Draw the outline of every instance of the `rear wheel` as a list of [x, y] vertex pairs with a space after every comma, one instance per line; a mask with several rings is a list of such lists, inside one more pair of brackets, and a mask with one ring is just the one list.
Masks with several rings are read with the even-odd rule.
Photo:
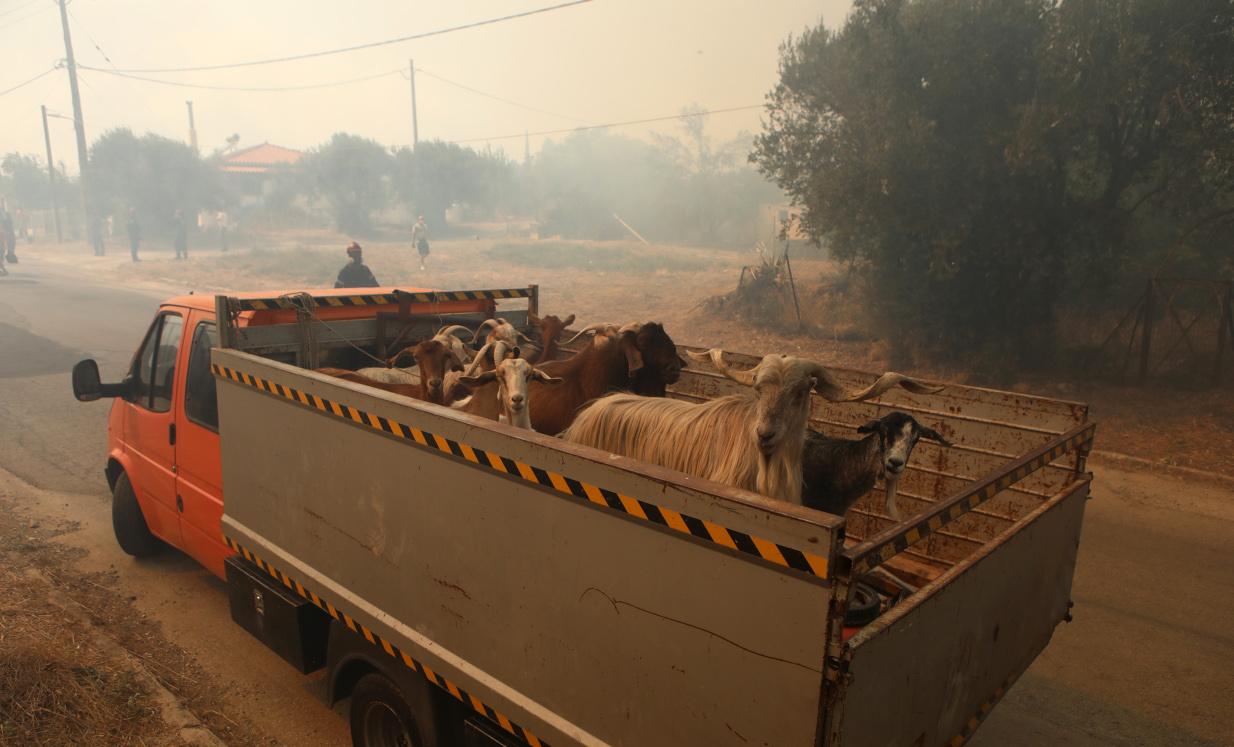
[[122, 472], [116, 480], [113, 492], [112, 514], [113, 528], [118, 544], [124, 552], [135, 557], [147, 557], [157, 553], [163, 548], [163, 543], [151, 533], [142, 513], [130, 481], [126, 473]]
[[353, 689], [350, 710], [350, 722], [353, 747], [437, 747], [430, 699], [426, 696], [415, 714], [401, 689], [384, 675], [374, 672], [361, 677]]

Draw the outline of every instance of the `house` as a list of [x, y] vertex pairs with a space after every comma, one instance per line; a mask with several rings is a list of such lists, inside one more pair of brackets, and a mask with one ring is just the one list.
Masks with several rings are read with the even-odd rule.
[[241, 204], [246, 207], [263, 206], [277, 190], [280, 176], [292, 171], [303, 156], [303, 152], [266, 142], [261, 144], [221, 154], [217, 158], [218, 169], [228, 181], [232, 183], [241, 197]]

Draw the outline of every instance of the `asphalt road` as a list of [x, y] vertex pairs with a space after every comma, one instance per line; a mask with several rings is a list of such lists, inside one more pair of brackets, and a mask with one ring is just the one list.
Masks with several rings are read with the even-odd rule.
[[[1049, 647], [993, 712], [971, 745], [1180, 745], [1234, 744], [1234, 540], [1234, 490], [1095, 464], [1094, 498], [1088, 506], [1073, 597], [1075, 622], [1059, 627]], [[108, 494], [102, 473], [107, 402], [80, 404], [71, 399], [68, 369], [79, 356], [97, 358], [105, 381], [120, 377], [164, 293], [101, 286], [86, 257], [80, 266], [42, 263], [28, 252], [11, 276], [0, 279], [0, 471], [0, 486], [26, 490], [33, 513], [76, 518], [83, 529], [65, 540], [87, 549], [86, 567], [116, 568], [123, 594], [131, 592], [138, 610], [160, 621], [163, 630], [224, 687], [228, 702], [275, 740], [288, 744], [349, 744], [344, 716], [323, 707], [320, 679], [300, 675], [230, 622], [224, 585], [177, 554], [140, 563], [120, 553], [110, 535]]]

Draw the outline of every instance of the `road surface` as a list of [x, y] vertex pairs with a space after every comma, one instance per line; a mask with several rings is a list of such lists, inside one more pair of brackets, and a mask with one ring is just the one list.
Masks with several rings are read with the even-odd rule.
[[[971, 742], [977, 745], [1234, 745], [1234, 561], [1234, 491], [1220, 486], [1095, 464], [1094, 499], [1089, 503], [1074, 590], [1075, 622], [1059, 627], [1048, 649], [1019, 681]], [[262, 744], [349, 744], [343, 710], [323, 708], [320, 677], [303, 677], [230, 622], [224, 585], [176, 553], [140, 563], [119, 552], [111, 536], [108, 496], [102, 472], [108, 402], [78, 404], [71, 399], [68, 369], [79, 356], [97, 358], [105, 381], [119, 379], [163, 295], [180, 290], [138, 291], [100, 285], [91, 263], [110, 261], [84, 257], [78, 266], [45, 262], [28, 252], [10, 277], [0, 280], [0, 493], [17, 496], [32, 517], [76, 520], [81, 528], [60, 540], [88, 551], [77, 563], [85, 569], [115, 569], [115, 594], [129, 596], [136, 612], [158, 621], [164, 643], [182, 650], [205, 673], [202, 685], [220, 693], [227, 709], [258, 727]]]

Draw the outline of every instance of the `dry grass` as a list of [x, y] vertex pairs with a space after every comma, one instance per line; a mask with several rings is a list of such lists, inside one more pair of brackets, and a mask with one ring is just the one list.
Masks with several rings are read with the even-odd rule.
[[110, 745], [147, 745], [162, 741], [172, 732], [159, 716], [149, 691], [126, 665], [109, 657], [90, 643], [90, 637], [47, 600], [48, 589], [42, 581], [7, 568], [0, 569], [0, 588], [5, 604], [0, 610], [0, 745], [23, 746], [103, 744]]

